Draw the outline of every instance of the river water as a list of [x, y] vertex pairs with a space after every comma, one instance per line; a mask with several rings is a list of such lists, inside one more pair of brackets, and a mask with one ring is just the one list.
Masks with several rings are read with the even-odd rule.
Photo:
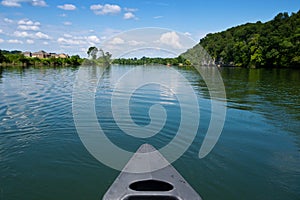
[[[98, 121], [106, 135], [114, 144], [128, 151], [134, 151], [142, 144], [147, 142], [159, 149], [170, 143], [178, 130], [181, 118], [180, 104], [175, 94], [188, 83], [193, 89], [199, 105], [200, 121], [196, 137], [191, 144], [179, 143], [178, 145], [188, 146], [187, 151], [172, 164], [204, 199], [299, 199], [300, 195], [300, 71], [292, 69], [259, 69], [225, 68], [219, 69], [225, 85], [227, 101], [227, 115], [222, 133], [215, 147], [206, 157], [199, 159], [198, 155], [200, 147], [210, 122], [212, 103], [205, 82], [195, 69], [187, 68], [174, 68], [186, 79], [169, 80], [174, 83], [172, 89], [151, 84], [139, 88], [132, 95], [129, 103], [131, 118], [123, 117], [123, 125], [132, 120], [141, 127], [150, 123], [149, 108], [154, 104], [161, 104], [166, 111], [167, 116], [164, 127], [157, 135], [147, 138], [139, 138], [124, 134], [115, 121], [112, 110], [112, 94], [117, 83], [124, 74], [136, 67], [132, 66], [112, 66], [105, 70], [95, 92], [95, 109]], [[72, 94], [78, 68], [5, 68], [0, 70], [0, 200], [39, 199], [100, 199], [120, 172], [101, 163], [90, 154], [81, 141], [75, 126], [72, 109]], [[153, 76], [153, 72], [160, 74], [169, 74], [171, 69], [165, 66], [137, 66], [147, 76]], [[190, 105], [189, 98], [185, 98], [184, 106]], [[190, 121], [191, 127], [198, 119]], [[116, 97], [123, 96], [116, 91]], [[92, 73], [98, 69], [90, 68]], [[86, 115], [84, 120], [90, 121]]]

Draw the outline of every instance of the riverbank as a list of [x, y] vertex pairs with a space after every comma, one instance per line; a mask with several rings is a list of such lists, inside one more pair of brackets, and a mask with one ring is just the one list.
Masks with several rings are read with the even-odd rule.
[[70, 57], [64, 57], [66, 58], [58, 57], [52, 57], [46, 58], [32, 57], [24, 56], [21, 51], [12, 51], [0, 50], [0, 66], [9, 67], [21, 66], [25, 67], [32, 66], [69, 66], [80, 65], [83, 63], [84, 59], [79, 57], [78, 55], [73, 55]]

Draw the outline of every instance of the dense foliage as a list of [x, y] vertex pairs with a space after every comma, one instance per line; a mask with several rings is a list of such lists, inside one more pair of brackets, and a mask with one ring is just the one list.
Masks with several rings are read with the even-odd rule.
[[91, 48], [90, 46], [87, 52], [88, 56], [91, 59], [84, 59], [83, 65], [92, 65], [103, 66], [107, 66], [111, 64], [111, 56], [112, 56], [109, 52], [105, 52], [100, 48], [99, 50], [97, 47], [93, 46]]
[[53, 57], [49, 58], [26, 57], [23, 55], [21, 51], [12, 51], [0, 50], [0, 64], [6, 66], [12, 66], [10, 65], [17, 66], [67, 66], [75, 66], [80, 65], [83, 61], [84, 60], [77, 55], [74, 55], [68, 58], [57, 58]]
[[187, 60], [185, 59], [181, 56], [174, 58], [154, 58], [144, 57], [137, 59], [139, 58], [121, 58], [115, 59], [113, 60], [113, 64], [117, 64], [132, 65], [147, 65], [152, 64], [171, 65], [190, 65], [191, 63]]
[[233, 66], [256, 67], [300, 67], [300, 11], [297, 13], [292, 13], [289, 17], [289, 13], [280, 13], [271, 21], [264, 23], [259, 22], [246, 24], [232, 28], [222, 32], [213, 34], [208, 34], [205, 38], [201, 39], [199, 44], [215, 59], [216, 64]]

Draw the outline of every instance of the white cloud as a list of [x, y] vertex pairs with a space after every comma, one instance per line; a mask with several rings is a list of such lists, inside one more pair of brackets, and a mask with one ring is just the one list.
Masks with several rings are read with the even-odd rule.
[[4, 21], [8, 23], [13, 23], [14, 21], [10, 19], [6, 18], [4, 18]]
[[77, 45], [86, 44], [86, 42], [82, 40], [75, 40], [71, 38], [70, 39], [61, 37], [57, 39], [57, 41], [59, 44], [72, 45]]
[[45, 1], [43, 0], [32, 0], [31, 3], [33, 6], [46, 7], [47, 5]]
[[29, 33], [25, 31], [19, 32], [21, 31], [15, 31], [13, 34], [13, 36], [23, 38], [28, 38], [35, 39], [33, 38], [40, 39], [50, 39], [50, 35], [49, 37], [48, 35], [41, 32], [38, 32], [34, 34], [33, 33]]
[[19, 32], [21, 31], [16, 31], [12, 34], [16, 37], [31, 38], [35, 37], [34, 36], [33, 34], [29, 34], [29, 33], [25, 31]]
[[131, 12], [127, 12], [126, 14], [125, 12], [123, 18], [127, 20], [128, 19], [134, 19], [135, 17], [135, 15]]
[[127, 12], [135, 12], [139, 9], [133, 8], [125, 8], [123, 9]]
[[26, 30], [37, 31], [39, 30], [40, 22], [34, 22], [28, 19], [22, 19], [18, 21], [18, 29], [22, 30]]
[[122, 38], [116, 37], [112, 39], [109, 43], [113, 45], [115, 45], [124, 44], [124, 40]]
[[85, 52], [87, 52], [88, 49], [86, 48], [80, 48], [80, 51]]
[[22, 19], [18, 21], [18, 24], [21, 25], [37, 25], [37, 26], [41, 24], [38, 22], [34, 22], [28, 19]]
[[103, 5], [99, 4], [95, 5], [91, 5], [90, 8], [96, 15], [101, 15], [112, 14], [116, 14], [120, 12], [121, 11], [121, 7], [119, 5], [107, 4]]
[[72, 4], [66, 4], [57, 6], [59, 8], [65, 10], [76, 10], [76, 6]]
[[1, 3], [3, 6], [12, 7], [21, 7], [21, 3], [28, 3], [32, 5], [32, 6], [36, 6], [43, 7], [47, 6], [46, 2], [43, 0], [2, 0]]
[[4, 41], [4, 40], [0, 38], [0, 43], [3, 43]]
[[100, 4], [95, 4], [93, 5], [92, 6], [91, 4], [90, 9], [94, 11], [95, 10], [99, 10], [103, 8], [104, 7]]
[[34, 40], [28, 39], [27, 38], [26, 43], [31, 44], [35, 43], [34, 42]]
[[34, 35], [40, 39], [50, 39], [50, 35], [49, 37], [48, 35], [41, 32], [38, 32]]
[[4, 6], [11, 7], [21, 7], [21, 5], [18, 1], [12, 0], [4, 0], [0, 3]]
[[184, 35], [190, 37], [192, 36], [191, 33], [187, 32], [185, 32]]
[[39, 29], [39, 27], [34, 25], [32, 26], [23, 25], [19, 25], [18, 28], [18, 29], [23, 30], [27, 30], [38, 31]]
[[62, 17], [67, 17], [67, 14], [63, 13], [58, 16]]
[[142, 45], [146, 43], [144, 42], [134, 40], [130, 40], [129, 42], [128, 40], [128, 44], [131, 46], [133, 46]]
[[62, 45], [88, 45], [86, 44], [93, 45], [97, 45], [95, 44], [100, 43], [100, 39], [96, 36], [95, 35], [87, 36], [73, 36], [69, 34], [64, 34], [64, 37], [59, 37], [57, 40], [58, 43]]
[[93, 43], [99, 43], [100, 41], [100, 40], [97, 36], [93, 35], [92, 36], [88, 36], [87, 38], [88, 42]]
[[103, 8], [103, 6], [99, 4], [95, 5], [91, 5], [90, 8], [92, 11], [99, 10]]
[[2, 28], [1, 30], [0, 28], [0, 34], [4, 33], [3, 32]]
[[19, 44], [23, 44], [23, 42], [19, 40], [15, 39], [12, 39], [8, 40], [8, 43]]
[[180, 48], [183, 46], [181, 45], [179, 39], [180, 41], [178, 34], [177, 36], [176, 32], [172, 31], [173, 32], [169, 32], [162, 34], [159, 40], [160, 43], [164, 44], [169, 45], [175, 48]]
[[45, 41], [46, 42], [43, 42], [44, 45], [48, 45], [49, 43]]
[[73, 25], [72, 24], [72, 22], [66, 21], [62, 23], [67, 26]]

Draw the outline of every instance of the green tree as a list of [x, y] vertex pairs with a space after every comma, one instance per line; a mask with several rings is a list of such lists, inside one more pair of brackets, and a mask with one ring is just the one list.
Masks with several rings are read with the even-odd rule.
[[7, 61], [5, 56], [3, 55], [1, 49], [0, 52], [0, 63], [6, 62]]
[[98, 50], [97, 47], [93, 46], [91, 48], [90, 46], [87, 52], [89, 58], [90, 56], [92, 59], [96, 59], [97, 57]]

